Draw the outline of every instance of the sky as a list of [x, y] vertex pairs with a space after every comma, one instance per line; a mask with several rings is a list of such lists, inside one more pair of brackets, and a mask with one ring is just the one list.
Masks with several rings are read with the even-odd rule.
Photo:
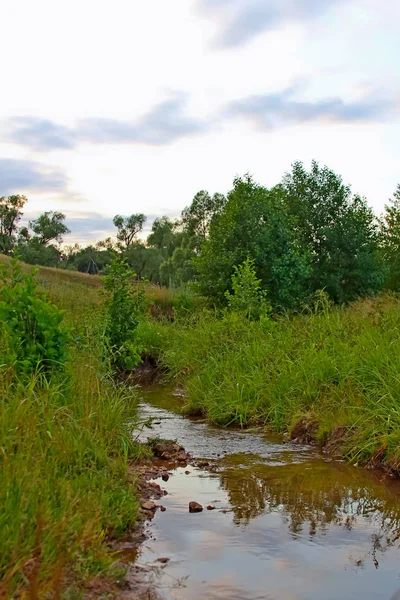
[[147, 214], [146, 235], [157, 216], [177, 217], [199, 190], [227, 193], [235, 176], [249, 173], [267, 188], [276, 184], [296, 159], [309, 165], [313, 158], [335, 170], [379, 213], [400, 182], [400, 4], [399, 0], [128, 0], [34, 0], [3, 0], [0, 5], [2, 51], [0, 61], [0, 196], [21, 193], [28, 197], [24, 218], [34, 218], [47, 209], [64, 211], [71, 233], [65, 242], [88, 244], [113, 234], [112, 216], [141, 212]]

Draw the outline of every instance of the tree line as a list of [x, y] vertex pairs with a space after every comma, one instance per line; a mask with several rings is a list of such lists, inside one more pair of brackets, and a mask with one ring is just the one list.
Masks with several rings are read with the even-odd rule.
[[269, 189], [256, 183], [251, 176], [236, 177], [227, 196], [199, 191], [177, 220], [164, 216], [156, 219], [146, 240], [139, 239], [147, 218], [144, 214], [116, 215], [113, 220], [116, 230], [116, 241], [110, 238], [86, 247], [77, 245], [61, 247], [64, 236], [69, 233], [63, 213], [55, 211], [45, 212], [26, 227], [19, 227], [27, 197], [19, 195], [0, 198], [0, 252], [7, 254], [17, 253], [26, 263], [70, 269], [93, 274], [105, 273], [114, 253], [120, 253], [136, 274], [137, 278], [170, 287], [192, 284], [197, 292], [220, 305], [227, 302], [240, 265], [250, 264], [264, 296], [274, 309], [298, 309], [318, 290], [324, 290], [331, 300], [338, 303], [347, 302], [357, 297], [374, 294], [383, 289], [400, 291], [400, 184], [380, 217], [376, 217], [366, 200], [353, 192], [334, 171], [313, 161], [309, 170], [300, 162], [295, 163], [279, 184]]

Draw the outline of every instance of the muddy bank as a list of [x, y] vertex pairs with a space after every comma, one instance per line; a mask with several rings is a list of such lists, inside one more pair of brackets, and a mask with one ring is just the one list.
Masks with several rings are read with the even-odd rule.
[[[318, 438], [319, 424], [316, 420], [310, 417], [302, 417], [294, 426], [291, 431], [289, 437], [292, 442], [302, 444], [316, 445], [321, 449], [323, 453], [333, 458], [346, 458], [347, 454], [347, 449], [351, 439], [352, 428], [349, 426], [336, 426], [329, 435], [325, 435], [322, 439]], [[372, 455], [369, 459], [360, 465], [369, 470], [375, 470], [380, 471], [390, 478], [400, 478], [400, 466], [398, 461], [394, 462], [387, 459], [387, 446], [381, 446]]]

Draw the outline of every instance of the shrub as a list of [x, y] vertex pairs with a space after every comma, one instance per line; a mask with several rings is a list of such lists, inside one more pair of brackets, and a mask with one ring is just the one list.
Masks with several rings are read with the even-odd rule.
[[257, 279], [254, 260], [248, 258], [240, 265], [234, 267], [234, 273], [232, 276], [232, 292], [228, 291], [225, 294], [228, 304], [229, 310], [242, 314], [248, 318], [259, 318], [271, 312], [271, 306], [267, 303], [265, 290], [261, 290], [261, 280]]
[[136, 330], [139, 324], [141, 316], [144, 312], [146, 307], [145, 290], [143, 286], [133, 281], [135, 275], [125, 260], [116, 255], [110, 263], [107, 274], [104, 278], [104, 289], [106, 313], [105, 343], [112, 366], [122, 370], [132, 369], [140, 360], [140, 351], [136, 334]]
[[7, 340], [7, 363], [13, 362], [15, 370], [19, 374], [29, 375], [38, 370], [48, 373], [54, 370], [63, 370], [67, 357], [67, 345], [70, 339], [69, 332], [62, 325], [64, 313], [44, 297], [39, 296], [34, 277], [36, 273], [24, 274], [18, 261], [14, 258], [10, 264], [0, 265], [0, 317]]

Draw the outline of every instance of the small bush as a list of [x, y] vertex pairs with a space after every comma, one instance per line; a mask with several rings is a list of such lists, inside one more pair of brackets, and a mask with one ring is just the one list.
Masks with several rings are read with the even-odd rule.
[[140, 362], [140, 350], [136, 334], [136, 330], [139, 324], [141, 315], [145, 312], [146, 304], [144, 286], [133, 282], [135, 276], [125, 260], [116, 255], [109, 265], [108, 272], [104, 279], [104, 288], [106, 315], [105, 340], [107, 349], [112, 366], [124, 371], [131, 369]]
[[257, 279], [254, 260], [248, 258], [240, 265], [234, 267], [234, 273], [232, 276], [232, 292], [227, 291], [225, 295], [230, 310], [241, 314], [248, 318], [257, 319], [271, 312], [271, 306], [267, 303], [265, 291], [261, 289], [261, 280]]
[[38, 370], [48, 373], [54, 370], [63, 370], [67, 357], [67, 345], [70, 339], [69, 333], [62, 325], [64, 313], [44, 297], [39, 296], [34, 277], [36, 273], [24, 274], [18, 261], [14, 258], [9, 265], [0, 265], [0, 317], [6, 337], [7, 356], [6, 361], [13, 364], [17, 373], [29, 375]]

